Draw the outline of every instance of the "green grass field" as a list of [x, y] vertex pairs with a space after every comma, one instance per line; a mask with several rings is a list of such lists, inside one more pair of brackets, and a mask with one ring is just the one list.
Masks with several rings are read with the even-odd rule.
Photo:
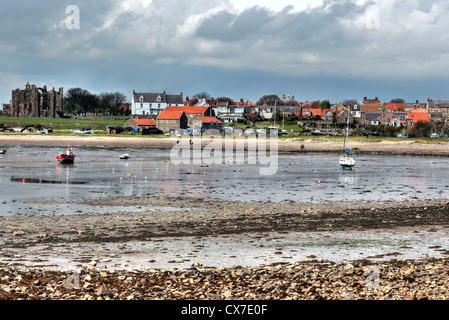
[[92, 120], [70, 119], [63, 119], [41, 118], [22, 118], [4, 117], [0, 117], [0, 123], [5, 124], [9, 127], [24, 127], [28, 125], [32, 125], [46, 127], [50, 127], [54, 130], [69, 130], [85, 128], [89, 127], [95, 130], [102, 130], [106, 131], [106, 126], [124, 126], [125, 120]]

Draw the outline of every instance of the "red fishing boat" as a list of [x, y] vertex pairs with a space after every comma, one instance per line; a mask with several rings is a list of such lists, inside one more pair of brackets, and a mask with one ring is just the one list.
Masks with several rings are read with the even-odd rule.
[[69, 146], [64, 154], [61, 154], [56, 157], [56, 159], [60, 162], [58, 163], [67, 164], [73, 164], [75, 159], [75, 155], [73, 153], [71, 148]]

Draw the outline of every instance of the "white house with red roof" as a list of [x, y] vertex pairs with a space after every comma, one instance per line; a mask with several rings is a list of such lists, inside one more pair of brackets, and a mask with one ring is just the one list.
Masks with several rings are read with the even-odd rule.
[[132, 99], [132, 104], [131, 111], [132, 115], [145, 116], [152, 116], [157, 117], [161, 111], [165, 110], [169, 106], [184, 106], [184, 101], [182, 91], [179, 95], [175, 94], [166, 94], [166, 92], [160, 93], [138, 93], [133, 90]]

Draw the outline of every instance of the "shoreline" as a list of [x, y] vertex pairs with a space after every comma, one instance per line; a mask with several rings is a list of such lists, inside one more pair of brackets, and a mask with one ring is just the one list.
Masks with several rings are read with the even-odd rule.
[[[401, 260], [398, 252], [384, 254], [387, 259], [375, 260], [363, 259], [339, 263], [312, 256], [306, 261], [283, 262], [281, 258], [277, 262], [250, 267], [246, 266], [225, 267], [200, 265], [192, 257], [188, 268], [177, 268], [177, 262], [167, 269], [149, 268], [118, 268], [110, 263], [118, 256], [133, 253], [130, 244], [144, 242], [160, 248], [167, 247], [165, 240], [188, 237], [196, 250], [202, 250], [199, 239], [208, 236], [220, 234], [230, 237], [237, 234], [260, 236], [276, 230], [280, 235], [296, 231], [312, 232], [317, 231], [406, 229], [412, 232], [434, 232], [438, 228], [445, 233], [449, 226], [449, 200], [428, 200], [396, 202], [333, 203], [332, 207], [325, 203], [243, 203], [236, 201], [212, 201], [189, 198], [149, 197], [118, 197], [100, 200], [88, 199], [80, 201], [86, 204], [108, 206], [122, 205], [145, 206], [171, 204], [176, 207], [191, 209], [186, 211], [136, 213], [130, 212], [96, 215], [11, 217], [0, 219], [0, 231], [3, 241], [0, 265], [0, 299], [73, 300], [140, 300], [147, 299], [178, 300], [330, 300], [359, 299], [380, 300], [403, 299], [418, 300], [429, 299], [449, 299], [447, 280], [449, 273], [448, 249], [443, 246], [433, 249], [439, 251], [437, 257]], [[43, 260], [54, 251], [63, 254], [74, 251], [78, 262], [76, 270], [61, 269], [52, 272], [41, 265]], [[35, 266], [18, 263], [14, 260], [29, 254], [38, 256]], [[79, 280], [79, 288], [68, 288], [67, 283], [75, 273]], [[378, 273], [379, 281], [372, 286], [367, 282], [373, 269]], [[91, 252], [94, 245], [101, 246], [103, 250]], [[138, 249], [134, 254], [136, 258], [144, 258]], [[117, 243], [116, 249], [107, 245]], [[75, 248], [85, 248], [80, 253]], [[404, 244], [404, 250], [412, 250]], [[159, 259], [156, 253], [151, 259]], [[182, 259], [174, 255], [172, 259]]]
[[[176, 145], [176, 139], [164, 138], [147, 138], [119, 137], [71, 136], [29, 135], [0, 135], [0, 145], [36, 145], [57, 146], [66, 147], [67, 145], [74, 146], [113, 147], [136, 147], [160, 149], [169, 149]], [[435, 155], [444, 156], [449, 155], [449, 142], [428, 143], [418, 142], [414, 140], [383, 140], [379, 141], [373, 139], [373, 142], [359, 142], [355, 141], [350, 143], [350, 148], [358, 154], [367, 153], [385, 154], [396, 155]], [[316, 141], [309, 139], [299, 141], [295, 141], [291, 139], [278, 139], [278, 151], [300, 153], [300, 147], [302, 143], [306, 146], [303, 152], [339, 152], [343, 149], [341, 142], [331, 141]], [[209, 143], [203, 141], [203, 147]]]
[[[91, 215], [86, 213], [64, 216], [24, 216], [0, 217], [1, 258], [0, 263], [0, 300], [143, 300], [147, 299], [178, 300], [353, 300], [357, 299], [376, 300], [436, 300], [449, 299], [449, 248], [443, 245], [431, 249], [438, 252], [438, 256], [410, 260], [400, 259], [398, 252], [382, 252], [380, 260], [364, 259], [338, 263], [312, 256], [304, 261], [282, 261], [282, 255], [277, 255], [274, 263], [235, 267], [203, 266], [195, 259], [195, 255], [178, 257], [173, 253], [171, 268], [161, 269], [153, 268], [131, 269], [113, 264], [117, 258], [134, 259], [159, 259], [158, 251], [170, 246], [170, 239], [189, 239], [194, 250], [204, 250], [199, 240], [209, 237], [247, 235], [256, 239], [273, 232], [284, 234], [299, 232], [313, 232], [393, 230], [424, 233], [449, 230], [449, 199], [408, 201], [324, 202], [316, 203], [215, 201], [175, 197], [118, 197], [92, 198], [73, 200], [86, 206], [173, 207], [182, 211], [127, 212]], [[74, 146], [170, 148], [177, 142], [147, 138], [26, 136], [4, 138], [0, 135], [0, 144], [41, 145], [66, 146], [68, 141]], [[416, 143], [408, 141], [384, 141], [367, 143], [351, 144], [358, 152], [394, 154], [430, 154], [443, 156], [448, 154], [449, 143], [430, 144]], [[279, 140], [280, 152], [296, 152], [299, 145], [304, 142], [307, 152], [334, 152], [340, 150], [340, 142], [311, 142]], [[80, 286], [76, 288], [66, 286], [76, 272], [65, 269], [56, 262], [56, 271], [45, 267], [46, 258], [56, 256], [61, 259], [76, 255], [69, 265], [78, 267], [76, 274]], [[374, 287], [369, 284], [370, 270], [376, 270], [380, 280]], [[157, 252], [151, 257], [141, 254], [148, 246], [152, 246]], [[181, 267], [177, 260], [189, 259], [189, 268]], [[27, 203], [32, 207], [38, 201]]]

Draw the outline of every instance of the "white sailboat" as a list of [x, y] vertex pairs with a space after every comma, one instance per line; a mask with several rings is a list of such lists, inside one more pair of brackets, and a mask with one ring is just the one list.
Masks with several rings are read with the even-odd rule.
[[353, 152], [347, 148], [347, 142], [349, 135], [349, 125], [350, 111], [348, 107], [348, 113], [346, 129], [346, 133], [344, 141], [343, 152], [339, 159], [339, 163], [341, 167], [341, 170], [348, 168], [352, 171], [352, 167], [355, 165], [355, 161]]

